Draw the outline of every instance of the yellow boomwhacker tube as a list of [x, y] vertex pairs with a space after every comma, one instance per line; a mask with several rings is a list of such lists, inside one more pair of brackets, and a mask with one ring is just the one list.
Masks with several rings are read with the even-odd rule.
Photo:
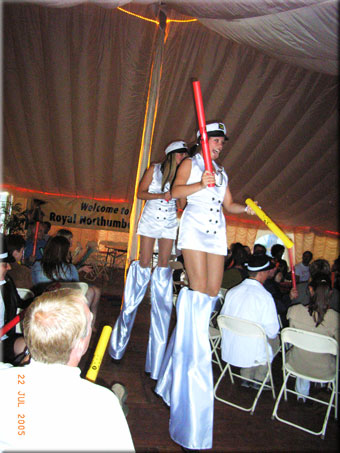
[[294, 244], [282, 230], [263, 212], [261, 208], [254, 203], [249, 197], [245, 202], [256, 214], [266, 225], [275, 235], [281, 239], [288, 250], [290, 264], [292, 275], [292, 282], [293, 288], [296, 288], [295, 270], [294, 265], [293, 259], [292, 248]]
[[245, 202], [256, 214], [267, 226], [274, 234], [282, 240], [284, 244], [288, 249], [292, 248], [294, 244], [282, 230], [264, 213], [261, 208], [254, 203], [249, 197]]
[[111, 335], [112, 330], [112, 326], [104, 326], [100, 337], [96, 347], [92, 362], [88, 371], [86, 375], [86, 379], [92, 382], [95, 382], [101, 365], [102, 360], [106, 350], [107, 345]]

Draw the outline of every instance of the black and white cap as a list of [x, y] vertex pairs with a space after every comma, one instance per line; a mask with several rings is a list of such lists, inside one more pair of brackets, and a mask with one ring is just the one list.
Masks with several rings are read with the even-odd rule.
[[186, 152], [188, 151], [188, 147], [186, 143], [183, 141], [175, 141], [173, 142], [172, 142], [166, 147], [165, 152], [166, 155], [173, 152]]
[[252, 255], [248, 258], [248, 262], [245, 265], [249, 271], [253, 272], [257, 272], [269, 270], [274, 268], [275, 264], [272, 262], [271, 258], [266, 255]]
[[[208, 137], [213, 137], [224, 136], [225, 139], [228, 140], [226, 128], [225, 124], [221, 122], [214, 122], [212, 123], [206, 124], [206, 129]], [[197, 133], [197, 139], [201, 138], [200, 137], [200, 130], [198, 130]]]
[[0, 238], [0, 263], [11, 263], [15, 262], [15, 258], [10, 254], [8, 253], [7, 246], [5, 239], [1, 233]]

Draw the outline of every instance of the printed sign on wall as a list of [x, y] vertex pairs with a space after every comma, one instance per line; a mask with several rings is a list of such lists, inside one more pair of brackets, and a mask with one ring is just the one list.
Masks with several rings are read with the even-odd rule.
[[84, 199], [50, 198], [41, 198], [45, 202], [41, 207], [43, 214], [43, 220], [48, 221], [53, 225], [59, 225], [64, 228], [71, 227], [77, 228], [100, 229], [129, 232], [130, 205], [127, 203], [104, 202]]

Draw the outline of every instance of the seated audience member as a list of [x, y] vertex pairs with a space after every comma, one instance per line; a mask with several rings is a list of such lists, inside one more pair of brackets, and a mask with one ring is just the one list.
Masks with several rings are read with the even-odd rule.
[[283, 253], [284, 255], [285, 248], [283, 245], [279, 244], [274, 244], [271, 248], [271, 254], [274, 259], [277, 266], [278, 272], [281, 272], [282, 276], [282, 279], [285, 280], [287, 276], [288, 270], [288, 266], [286, 261], [282, 259]]
[[33, 285], [32, 280], [32, 272], [30, 268], [22, 264], [22, 260], [24, 251], [25, 244], [25, 240], [22, 235], [16, 234], [11, 234], [5, 237], [8, 253], [15, 259], [11, 264], [11, 270], [9, 270], [7, 274], [11, 277], [15, 284], [17, 288], [24, 288], [31, 289]]
[[[83, 272], [86, 274], [92, 272], [93, 268], [91, 266], [84, 264], [79, 264], [78, 266], [78, 263], [82, 263], [82, 259], [84, 255], [85, 255], [87, 251], [85, 251], [83, 255], [79, 257], [77, 257], [77, 261], [72, 263], [76, 266], [78, 272]], [[70, 244], [70, 248], [72, 247], [73, 243], [73, 233], [69, 230], [65, 229], [61, 229], [57, 231], [56, 236], [62, 236], [69, 240]], [[72, 257], [71, 252], [70, 250], [69, 255], [70, 262], [72, 262]]]
[[[18, 308], [26, 308], [31, 301], [23, 301], [18, 294], [13, 280], [6, 274], [11, 268], [11, 264], [15, 261], [13, 257], [8, 254], [6, 244], [2, 235], [0, 235], [0, 308], [0, 329], [13, 319], [15, 318]], [[26, 344], [22, 335], [15, 332], [15, 326], [0, 338], [1, 345], [0, 350], [3, 356], [0, 361], [7, 362], [13, 364], [18, 364], [26, 358], [27, 352]]]
[[[69, 253], [70, 243], [64, 236], [55, 236], [50, 239], [45, 248], [43, 256], [41, 261], [36, 261], [32, 268], [32, 272], [33, 284], [36, 285], [36, 291], [40, 292], [48, 287], [48, 283], [66, 281], [79, 281], [79, 275], [75, 266], [69, 262]], [[93, 326], [94, 326], [96, 315], [101, 294], [100, 289], [94, 286], [89, 286], [86, 296], [90, 309], [93, 314]]]
[[[340, 325], [339, 313], [329, 307], [331, 291], [331, 282], [329, 274], [318, 272], [312, 276], [312, 280], [308, 283], [309, 301], [307, 306], [299, 304], [289, 308], [287, 316], [291, 327], [313, 332], [334, 338], [339, 342]], [[335, 357], [330, 355], [314, 353], [294, 347], [288, 353], [287, 360], [298, 372], [307, 374], [316, 378], [321, 379], [328, 376], [330, 372], [334, 372], [335, 368]], [[310, 381], [302, 378], [296, 378], [295, 390], [304, 395], [309, 395]], [[305, 398], [301, 398], [305, 401]]]
[[51, 228], [51, 223], [47, 221], [44, 221], [43, 224], [44, 228], [44, 232], [43, 239], [47, 242], [50, 238], [49, 232]]
[[291, 302], [290, 298], [288, 294], [283, 294], [280, 288], [280, 283], [275, 279], [278, 272], [278, 270], [276, 266], [268, 272], [268, 276], [263, 285], [266, 290], [271, 294], [274, 300], [276, 307], [278, 315], [279, 314], [283, 327], [288, 327], [288, 322], [286, 318], [287, 311], [289, 307]]
[[332, 287], [336, 289], [338, 292], [340, 289], [340, 254], [339, 257], [336, 259], [335, 259], [331, 269], [332, 275]]
[[245, 251], [246, 250], [248, 258], [250, 255], [251, 257], [251, 251], [249, 246], [245, 245], [244, 246]]
[[[81, 378], [78, 365], [82, 357], [87, 351], [91, 335], [92, 315], [88, 308], [85, 298], [79, 290], [62, 289], [62, 290], [47, 292], [35, 299], [26, 312], [24, 320], [24, 335], [31, 354], [31, 363], [23, 367], [0, 369], [0, 397], [3, 409], [0, 416], [0, 447], [23, 451], [106, 451], [133, 452], [134, 447], [128, 425], [118, 398], [112, 391]], [[20, 425], [18, 421], [18, 414], [22, 414], [24, 436], [20, 434]], [[20, 406], [12, 401], [23, 402]]]
[[297, 264], [295, 267], [296, 282], [297, 280], [298, 284], [300, 282], [306, 282], [309, 280], [310, 276], [309, 265], [312, 260], [313, 256], [312, 252], [308, 251], [305, 251], [302, 256], [302, 262]]
[[35, 236], [36, 228], [36, 223], [30, 225], [27, 234], [27, 238], [26, 245], [24, 251], [24, 261], [27, 266], [32, 266], [36, 260], [41, 260], [45, 246], [46, 246], [46, 242], [43, 238], [44, 234], [44, 227], [43, 223], [39, 223], [38, 230], [37, 239], [36, 244], [35, 255], [33, 255], [34, 249]]
[[224, 269], [225, 270], [230, 268], [233, 264], [233, 256], [232, 258], [233, 251], [235, 246], [241, 246], [242, 244], [238, 242], [236, 243], [232, 243], [229, 248], [228, 250], [228, 254], [225, 256]]
[[[310, 295], [308, 287], [308, 282], [303, 282], [296, 285], [296, 289], [292, 288], [289, 294], [291, 301], [291, 305], [301, 304], [304, 305], [308, 305], [310, 300]], [[331, 274], [329, 262], [323, 259], [317, 259], [309, 264], [311, 279], [313, 279], [314, 275], [320, 272], [327, 274], [331, 279]], [[340, 313], [339, 295], [339, 291], [334, 287], [330, 296], [330, 308]]]
[[229, 289], [237, 285], [246, 278], [248, 277], [248, 272], [245, 266], [248, 258], [248, 254], [242, 244], [236, 243], [233, 248], [233, 251], [231, 257], [231, 262], [229, 268], [224, 271], [221, 287], [227, 289]]
[[254, 245], [253, 250], [253, 254], [256, 255], [266, 255], [267, 251], [266, 252], [266, 247], [261, 244], [258, 243]]
[[[232, 316], [258, 323], [263, 327], [269, 340], [270, 357], [271, 361], [273, 357], [273, 348], [275, 352], [279, 346], [279, 340], [277, 335], [279, 331], [279, 322], [274, 300], [268, 291], [264, 289], [263, 284], [267, 278], [270, 271], [274, 266], [269, 257], [265, 255], [252, 255], [248, 260], [247, 266], [249, 274], [249, 278], [227, 292], [220, 314]], [[230, 364], [241, 368], [240, 372], [243, 377], [262, 381], [267, 373], [266, 358], [266, 351], [261, 339], [256, 340], [243, 336], [239, 336], [229, 331], [223, 330], [222, 335], [222, 359]], [[249, 383], [245, 380], [242, 385], [249, 387]]]

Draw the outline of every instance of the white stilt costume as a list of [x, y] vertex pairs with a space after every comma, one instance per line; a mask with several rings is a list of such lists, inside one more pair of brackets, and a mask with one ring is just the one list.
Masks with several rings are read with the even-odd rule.
[[[151, 319], [145, 369], [153, 379], [157, 379], [167, 344], [169, 324], [171, 316], [173, 288], [172, 271], [170, 267], [161, 267], [157, 266], [154, 270], [151, 279]], [[131, 264], [127, 277], [124, 292], [124, 301], [122, 309], [114, 327], [110, 340], [109, 351], [112, 358], [121, 359], [125, 352], [131, 333], [138, 307], [144, 297], [151, 275], [151, 268], [142, 268], [137, 260]], [[178, 228], [175, 198], [168, 201], [164, 199], [152, 199], [146, 201], [138, 226], [137, 234], [148, 237], [159, 239], [168, 239], [175, 240]], [[148, 188], [148, 193], [167, 193], [170, 189], [170, 183], [166, 183], [162, 192], [162, 177], [161, 164], [153, 164], [153, 174], [151, 183]], [[184, 142], [175, 142], [166, 149], [166, 154], [173, 151], [183, 152], [188, 148]]]
[[160, 377], [155, 390], [170, 407], [170, 436], [177, 443], [189, 449], [208, 449], [212, 447], [213, 418], [213, 380], [211, 356], [211, 349], [209, 341], [209, 321], [214, 298], [202, 293], [185, 288], [180, 291], [176, 306], [177, 314], [177, 323], [169, 342], [160, 373]]
[[[213, 428], [213, 414], [214, 406], [211, 349], [209, 339], [209, 319], [217, 298], [184, 287], [180, 292], [177, 302], [177, 324], [171, 337], [159, 375], [158, 383], [155, 390], [170, 407], [170, 436], [177, 443], [188, 449], [207, 449], [212, 448]], [[228, 182], [227, 174], [213, 162], [216, 174], [216, 187], [207, 187], [187, 197], [187, 205], [181, 219], [178, 244], [178, 248], [183, 249], [200, 250], [205, 252], [223, 255], [227, 255], [227, 247], [225, 221], [222, 210], [222, 206]], [[205, 168], [203, 158], [199, 153], [192, 158], [192, 168], [187, 184], [191, 184], [200, 181]]]
[[111, 335], [109, 347], [109, 353], [113, 359], [119, 360], [123, 357], [130, 338], [131, 333], [138, 307], [144, 297], [150, 279], [151, 273], [150, 268], [143, 268], [139, 265], [139, 261], [135, 261], [131, 263], [128, 273], [124, 290], [124, 300], [122, 308]]
[[169, 267], [156, 267], [152, 275], [151, 282], [151, 319], [148, 345], [145, 368], [145, 371], [149, 373], [151, 378], [157, 380], [159, 375], [159, 371], [162, 363], [166, 347], [168, 336], [168, 332], [173, 303], [173, 292], [172, 269]]

